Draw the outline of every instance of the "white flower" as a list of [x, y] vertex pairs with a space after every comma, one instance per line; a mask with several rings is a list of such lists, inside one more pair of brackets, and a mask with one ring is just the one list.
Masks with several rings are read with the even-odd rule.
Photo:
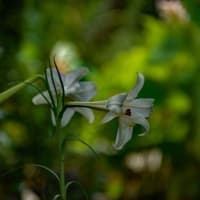
[[117, 133], [116, 140], [114, 146], [117, 149], [121, 149], [131, 138], [133, 130], [133, 125], [138, 124], [144, 127], [146, 133], [147, 131], [148, 133], [150, 127], [148, 122], [146, 118], [149, 117], [153, 105], [154, 99], [146, 98], [140, 98], [136, 99], [136, 97], [141, 89], [142, 89], [144, 82], [144, 76], [140, 73], [138, 73], [137, 81], [135, 87], [128, 93], [123, 93], [115, 95], [108, 99], [107, 104], [107, 108], [109, 111], [105, 116], [102, 121], [104, 123], [109, 121], [117, 117], [119, 118], [119, 127]]
[[[55, 68], [48, 68], [46, 71], [46, 78], [48, 83], [49, 91], [47, 90], [35, 96], [32, 100], [32, 102], [36, 105], [42, 104], [46, 104], [50, 103], [51, 106], [58, 106], [59, 102], [58, 101], [58, 96], [60, 95], [64, 95], [62, 94], [64, 91], [65, 102], [66, 100], [73, 101], [87, 101], [91, 99], [96, 93], [97, 92], [96, 87], [96, 86], [93, 82], [89, 82], [87, 81], [81, 82], [79, 81], [83, 76], [87, 74], [88, 70], [84, 67], [77, 69], [68, 74], [64, 74], [60, 73], [60, 78], [57, 71]], [[80, 107], [68, 107], [64, 112], [61, 121], [61, 126], [63, 127], [67, 125], [71, 119], [75, 112], [78, 112], [84, 116], [91, 122], [93, 121], [94, 117], [92, 110], [88, 108]], [[55, 119], [55, 114], [52, 109], [52, 121], [54, 125], [56, 124]]]

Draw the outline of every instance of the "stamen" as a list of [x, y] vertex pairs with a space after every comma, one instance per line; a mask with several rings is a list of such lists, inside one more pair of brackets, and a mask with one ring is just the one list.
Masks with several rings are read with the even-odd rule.
[[125, 115], [130, 116], [131, 116], [131, 109], [127, 109], [126, 108]]

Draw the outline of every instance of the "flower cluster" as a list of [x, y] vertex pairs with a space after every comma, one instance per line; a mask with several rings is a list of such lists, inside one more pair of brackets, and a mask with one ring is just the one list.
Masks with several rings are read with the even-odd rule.
[[134, 87], [130, 92], [126, 93], [121, 93], [111, 97], [106, 100], [100, 101], [90, 101], [95, 95], [97, 91], [95, 83], [86, 81], [80, 81], [88, 72], [87, 68], [83, 67], [75, 70], [67, 74], [63, 74], [59, 72], [57, 68], [49, 68], [46, 70], [45, 77], [47, 89], [46, 91], [41, 92], [37, 95], [32, 100], [35, 105], [44, 104], [48, 104], [51, 110], [52, 120], [53, 125], [57, 125], [58, 121], [60, 120], [61, 128], [67, 125], [71, 119], [75, 112], [77, 112], [81, 114], [88, 119], [91, 123], [94, 119], [92, 109], [100, 109], [107, 112], [101, 123], [105, 123], [117, 117], [119, 122], [119, 127], [117, 133], [116, 140], [114, 146], [117, 149], [121, 149], [131, 138], [133, 130], [134, 125], [138, 124], [144, 127], [145, 133], [149, 131], [149, 124], [147, 120], [151, 112], [154, 100], [150, 98], [136, 98], [139, 92], [142, 88], [144, 84], [144, 76], [140, 73], [137, 74], [137, 81]]
[[[35, 105], [44, 104], [49, 104], [51, 108], [52, 118], [52, 123], [56, 126], [56, 114], [59, 114], [56, 109], [52, 108], [58, 108], [59, 101], [59, 95], [63, 100], [63, 98], [68, 101], [87, 101], [91, 99], [97, 92], [95, 83], [89, 82], [80, 82], [80, 79], [87, 74], [88, 70], [84, 67], [76, 70], [66, 75], [61, 73], [55, 68], [47, 68], [46, 73], [47, 84], [49, 89], [35, 96], [32, 101]], [[63, 127], [67, 125], [71, 119], [75, 112], [78, 112], [87, 118], [91, 123], [94, 119], [94, 115], [90, 108], [82, 107], [69, 107], [65, 108], [64, 101], [59, 112], [62, 114], [61, 119], [61, 126]]]

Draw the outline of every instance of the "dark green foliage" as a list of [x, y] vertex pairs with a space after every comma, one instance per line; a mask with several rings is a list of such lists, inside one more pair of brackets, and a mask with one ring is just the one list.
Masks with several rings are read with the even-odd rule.
[[[112, 145], [115, 139], [117, 128], [117, 120], [101, 126], [100, 121], [104, 114], [95, 111], [96, 119], [93, 124], [88, 124], [86, 120], [77, 114], [63, 132], [72, 138], [79, 138], [94, 148], [98, 153], [97, 158], [84, 144], [77, 141], [67, 143], [66, 166], [66, 179], [70, 181], [79, 181], [87, 189], [90, 199], [98, 200], [102, 196], [114, 200], [122, 199], [127, 200], [160, 199], [165, 200], [198, 200], [200, 196], [199, 184], [200, 176], [199, 170], [200, 160], [200, 53], [200, 3], [196, 0], [182, 0], [188, 12], [189, 20], [179, 19], [167, 20], [161, 17], [154, 0], [149, 1], [143, 0], [96, 0], [40, 1], [28, 0], [20, 1], [0, 0], [0, 87], [1, 91], [37, 73], [43, 73], [48, 64], [49, 56], [57, 42], [73, 46], [76, 55], [75, 64], [89, 66], [90, 74], [86, 79], [95, 81], [99, 89], [96, 99], [105, 99], [115, 94], [130, 90], [134, 85], [137, 71], [144, 73], [146, 81], [139, 97], [155, 98], [155, 106], [150, 119], [151, 129], [150, 133], [142, 138], [138, 136], [141, 127], [135, 126], [132, 140], [120, 152], [115, 152]], [[51, 118], [47, 106], [35, 107], [30, 100], [37, 92], [32, 87], [28, 87], [1, 105], [0, 112], [0, 199], [20, 199], [20, 192], [23, 185], [27, 185], [44, 200], [50, 199], [59, 191], [54, 178], [42, 170], [34, 167], [28, 167], [27, 164], [32, 163], [46, 165], [57, 172], [58, 164], [55, 140], [52, 136]], [[73, 185], [69, 191], [71, 199], [84, 199], [78, 186]]]

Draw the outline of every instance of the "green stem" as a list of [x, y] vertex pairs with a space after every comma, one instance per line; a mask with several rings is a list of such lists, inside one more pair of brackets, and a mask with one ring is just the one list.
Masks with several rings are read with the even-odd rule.
[[60, 161], [60, 188], [61, 198], [62, 200], [66, 200], [66, 196], [65, 185], [65, 167], [64, 169], [65, 163], [65, 154], [63, 152], [65, 151], [61, 152]]
[[56, 133], [58, 136], [58, 140], [59, 156], [60, 172], [60, 192], [61, 200], [66, 200], [65, 182], [65, 153], [64, 138], [61, 131], [61, 121], [59, 120], [57, 120], [56, 129]]
[[2, 103], [10, 97], [20, 90], [24, 88], [28, 85], [41, 78], [43, 77], [40, 75], [36, 75], [16, 85], [1, 93], [0, 94], [0, 103]]
[[67, 101], [65, 102], [67, 106], [72, 107], [86, 107], [94, 109], [108, 111], [107, 105], [107, 101], [105, 100], [101, 100], [103, 101], [81, 101], [83, 102], [79, 101]]

